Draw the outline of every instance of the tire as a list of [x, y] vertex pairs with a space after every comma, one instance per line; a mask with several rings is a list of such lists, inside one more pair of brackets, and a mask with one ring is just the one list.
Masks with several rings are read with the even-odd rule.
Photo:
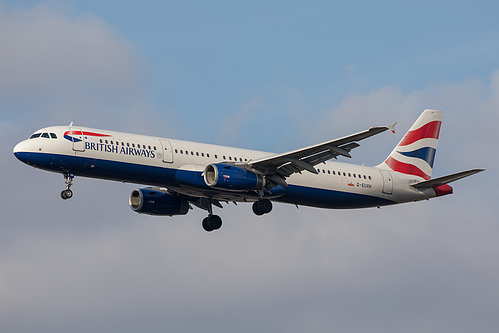
[[212, 215], [210, 219], [213, 230], [217, 230], [221, 228], [222, 224], [222, 219], [217, 215]]
[[267, 214], [271, 212], [273, 207], [271, 201], [267, 199], [263, 199], [259, 201], [259, 205], [260, 209], [263, 213], [263, 214]]
[[260, 208], [258, 200], [257, 202], [254, 202], [252, 206], [252, 209], [255, 215], [260, 216], [264, 214], [264, 213]]
[[211, 227], [211, 223], [209, 221], [209, 217], [207, 217], [203, 219], [202, 224], [204, 230], [208, 232], [210, 232], [214, 230]]
[[222, 219], [217, 215], [211, 215], [203, 219], [202, 225], [205, 231], [209, 232], [220, 229], [222, 225]]
[[61, 191], [61, 198], [65, 200], [72, 198], [73, 194], [74, 193], [70, 190], [68, 189]]
[[271, 212], [273, 206], [271, 201], [267, 199], [263, 199], [256, 202], [254, 202], [252, 208], [254, 213], [259, 216], [266, 214]]

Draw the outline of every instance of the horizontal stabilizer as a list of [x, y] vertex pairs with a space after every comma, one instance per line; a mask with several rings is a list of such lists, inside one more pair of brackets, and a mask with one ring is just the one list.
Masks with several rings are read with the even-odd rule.
[[420, 182], [410, 185], [416, 188], [433, 188], [450, 183], [451, 182], [467, 177], [480, 172], [484, 171], [486, 169], [473, 169], [469, 170], [460, 172], [453, 174], [432, 179], [425, 181]]

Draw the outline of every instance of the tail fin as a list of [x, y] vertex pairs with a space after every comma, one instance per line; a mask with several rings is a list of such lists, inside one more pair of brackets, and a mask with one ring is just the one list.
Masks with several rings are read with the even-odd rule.
[[406, 174], [418, 176], [428, 181], [431, 177], [436, 150], [443, 116], [443, 112], [439, 111], [426, 109], [416, 121], [384, 162], [378, 166], [379, 168], [390, 169], [394, 171]]

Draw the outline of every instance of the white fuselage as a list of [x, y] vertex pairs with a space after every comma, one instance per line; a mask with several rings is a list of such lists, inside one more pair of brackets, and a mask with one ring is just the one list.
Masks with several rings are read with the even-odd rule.
[[[258, 199], [256, 191], [236, 192], [210, 188], [203, 180], [202, 173], [207, 165], [215, 163], [245, 163], [273, 155], [273, 153], [133, 134], [82, 127], [54, 126], [39, 130], [40, 136], [22, 141], [14, 149], [15, 156], [27, 164], [46, 170], [61, 173], [163, 187], [183, 195], [209, 198], [228, 201], [254, 201]], [[292, 175], [287, 179], [288, 187], [278, 189], [264, 195], [270, 199], [294, 204], [328, 208], [355, 208], [379, 206], [426, 199], [437, 196], [432, 189], [417, 190], [409, 185], [422, 180], [420, 177], [395, 172], [376, 167], [369, 167], [331, 161], [316, 166], [317, 174], [306, 171]]]

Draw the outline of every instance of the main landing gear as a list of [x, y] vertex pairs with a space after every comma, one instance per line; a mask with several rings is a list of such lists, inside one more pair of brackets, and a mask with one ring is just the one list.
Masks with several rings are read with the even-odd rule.
[[259, 216], [270, 213], [273, 207], [272, 202], [268, 199], [260, 199], [260, 200], [253, 203], [252, 209], [255, 214]]
[[213, 215], [211, 214], [209, 215], [203, 219], [202, 225], [205, 231], [209, 232], [220, 229], [222, 225], [222, 219], [217, 215]]
[[214, 215], [212, 209], [212, 203], [210, 199], [209, 198], [207, 204], [207, 208], [209, 215], [205, 218], [203, 219], [202, 224], [203, 227], [205, 231], [209, 232], [220, 229], [222, 225], [222, 220], [218, 215]]
[[75, 175], [71, 173], [67, 174], [62, 175], [65, 177], [66, 189], [61, 192], [61, 198], [65, 200], [73, 197], [73, 193], [71, 189], [69, 188], [72, 186], [72, 182], [74, 178]]

